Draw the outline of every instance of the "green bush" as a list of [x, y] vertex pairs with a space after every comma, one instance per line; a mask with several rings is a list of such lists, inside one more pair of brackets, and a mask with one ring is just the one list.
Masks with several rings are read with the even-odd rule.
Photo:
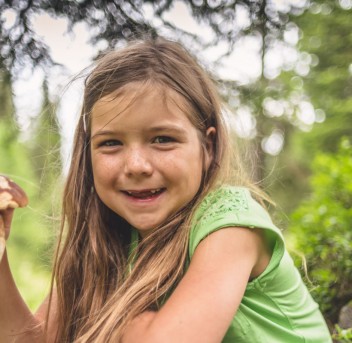
[[[293, 244], [296, 251], [303, 256], [307, 269], [303, 274], [314, 298], [319, 304], [326, 319], [332, 324], [337, 322], [339, 310], [352, 298], [352, 182], [352, 151], [350, 141], [345, 137], [341, 142], [338, 152], [334, 154], [319, 153], [312, 163], [311, 195], [308, 199], [304, 200], [291, 217], [291, 223], [289, 228], [290, 240]], [[296, 263], [301, 265], [302, 259], [297, 256]]]

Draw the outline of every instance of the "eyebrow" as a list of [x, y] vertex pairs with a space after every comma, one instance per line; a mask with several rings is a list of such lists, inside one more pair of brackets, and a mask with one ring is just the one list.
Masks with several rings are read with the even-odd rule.
[[174, 133], [178, 134], [183, 135], [185, 134], [185, 130], [181, 127], [172, 125], [167, 125], [169, 126], [160, 126], [152, 127], [146, 131], [150, 131], [152, 133], [166, 132], [167, 133]]
[[92, 139], [98, 136], [102, 136], [111, 135], [115, 133], [114, 131], [110, 130], [100, 130], [98, 131], [91, 136], [91, 140]]
[[[151, 127], [145, 131], [155, 134], [162, 132], [160, 133], [167, 133], [180, 135], [184, 136], [185, 135], [185, 131], [182, 127], [170, 125], [171, 126], [167, 125], [168, 126], [159, 126]], [[123, 131], [105, 130], [99, 130], [93, 135], [92, 135], [91, 139], [93, 139], [100, 136], [107, 136], [111, 135], [124, 133]]]

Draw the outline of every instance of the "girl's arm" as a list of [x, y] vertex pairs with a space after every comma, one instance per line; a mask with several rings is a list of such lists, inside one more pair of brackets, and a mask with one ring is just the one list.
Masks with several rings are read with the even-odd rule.
[[[50, 295], [47, 297], [36, 312], [35, 315], [36, 320], [41, 323], [43, 330], [46, 329], [45, 334], [45, 342], [51, 343], [56, 341], [57, 332], [58, 328], [58, 314], [57, 297], [57, 293], [55, 287], [52, 292], [52, 296], [49, 308], [49, 303]], [[45, 329], [45, 324], [48, 319], [48, 324]], [[49, 314], [48, 316], [48, 312], [50, 312]]]
[[128, 327], [121, 341], [123, 343], [160, 343], [164, 342], [173, 343], [185, 342], [200, 343], [219, 343], [223, 338], [239, 306], [249, 280], [263, 272], [270, 260], [270, 254], [266, 246], [263, 234], [257, 230], [242, 228], [227, 228], [216, 231], [203, 240], [196, 249], [187, 272], [169, 299], [159, 312], [146, 312], [135, 318]]
[[14, 342], [21, 343], [19, 342], [29, 343], [34, 342], [38, 343], [45, 342], [54, 342], [53, 338], [56, 331], [56, 327], [55, 323], [56, 317], [56, 294], [53, 294], [52, 305], [49, 309], [53, 309], [49, 321], [48, 329], [44, 338], [44, 329], [46, 318], [46, 313], [49, 311], [47, 299], [40, 307], [35, 316], [31, 312], [25, 303], [16, 285], [11, 272], [5, 248], [5, 242], [9, 236], [13, 216], [15, 208], [27, 206], [28, 199], [24, 191], [15, 183], [7, 177], [0, 175], [0, 236], [1, 240], [0, 257], [0, 342], [4, 342], [9, 343]]
[[11, 342], [22, 343], [40, 343], [44, 342], [44, 339], [40, 323], [35, 318], [23, 300], [16, 286], [10, 270], [6, 250], [5, 253], [0, 264], [0, 342], [13, 343]]
[[[44, 339], [41, 326], [42, 323], [35, 318], [25, 303], [16, 285], [12, 275], [8, 261], [6, 249], [0, 261], [0, 342], [4, 342], [8, 343], [17, 342], [29, 343], [34, 342], [39, 343], [44, 342]], [[2, 203], [2, 208], [0, 211], [0, 225], [4, 232], [4, 239], [7, 239], [9, 235], [11, 223], [14, 211], [12, 207], [7, 207], [6, 201]]]

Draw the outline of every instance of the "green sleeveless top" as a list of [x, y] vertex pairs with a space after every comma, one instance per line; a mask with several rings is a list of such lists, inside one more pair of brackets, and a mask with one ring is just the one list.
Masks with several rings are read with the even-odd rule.
[[[286, 250], [282, 233], [273, 223], [270, 217], [263, 207], [251, 197], [249, 190], [240, 187], [224, 186], [208, 194], [197, 209], [193, 219], [189, 242], [189, 257], [190, 261], [198, 244], [206, 237], [214, 231], [228, 227], [238, 227], [259, 228], [265, 230], [265, 234], [273, 248], [270, 263], [261, 275], [248, 283], [242, 301], [222, 342], [224, 343], [332, 343], [328, 329], [316, 303], [315, 303], [303, 282], [298, 271], [295, 267], [291, 258]], [[134, 246], [138, 238], [134, 233], [131, 238]]]

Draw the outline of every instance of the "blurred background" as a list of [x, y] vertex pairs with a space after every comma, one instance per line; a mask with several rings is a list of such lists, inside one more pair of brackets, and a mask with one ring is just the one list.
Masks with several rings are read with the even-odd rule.
[[276, 223], [284, 230], [289, 248], [313, 296], [319, 304], [337, 342], [352, 342], [352, 286], [352, 149], [352, 0], [188, 0], [128, 1], [82, 0], [59, 1], [0, 0], [0, 173], [8, 175], [22, 186], [30, 197], [30, 206], [17, 210], [8, 249], [16, 280], [25, 299], [33, 310], [40, 304], [49, 288], [52, 257], [60, 220], [60, 202], [62, 186], [69, 163], [73, 132], [79, 113], [84, 79], [76, 75], [104, 51], [122, 46], [129, 40], [141, 37], [162, 35], [185, 45], [211, 73], [227, 106], [226, 113], [236, 141], [243, 155], [249, 174], [271, 197], [278, 206], [270, 208]]

